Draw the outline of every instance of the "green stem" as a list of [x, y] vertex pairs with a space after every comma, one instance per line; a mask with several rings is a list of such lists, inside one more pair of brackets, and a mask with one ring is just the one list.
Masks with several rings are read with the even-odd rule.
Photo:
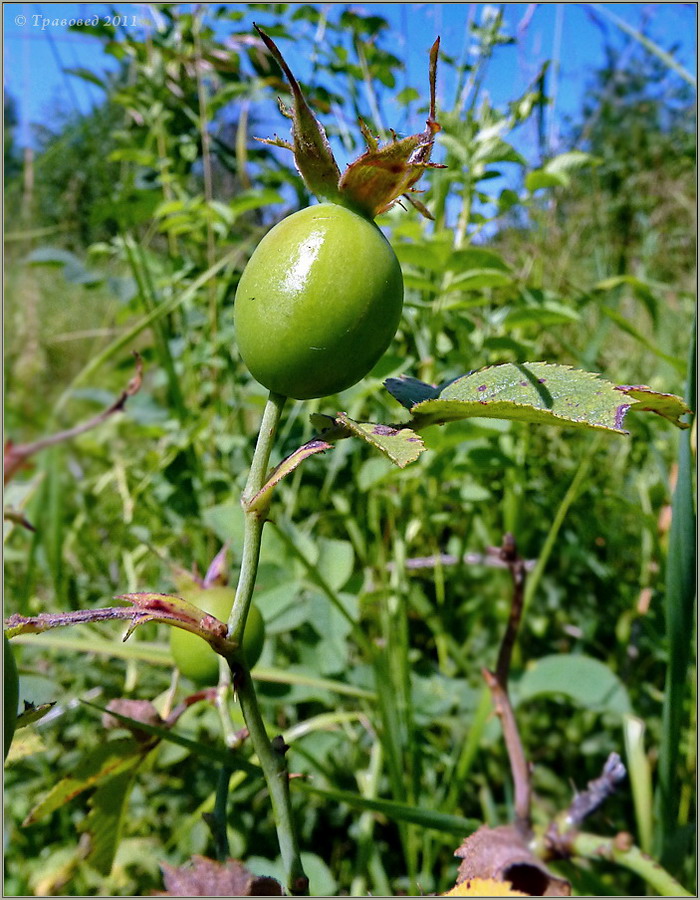
[[229, 784], [233, 768], [224, 764], [220, 769], [218, 777], [214, 810], [210, 818], [210, 827], [214, 838], [216, 858], [219, 862], [224, 862], [230, 857], [230, 851], [227, 832], [227, 807]]
[[634, 872], [643, 878], [659, 895], [669, 897], [688, 897], [693, 896], [657, 862], [634, 845], [626, 846], [617, 838], [604, 838], [597, 835], [585, 833], [577, 833], [570, 844], [571, 853], [575, 856], [579, 856], [594, 860], [602, 858], [607, 859]]
[[[288, 773], [285, 758], [286, 747], [280, 738], [272, 743], [268, 737], [259, 708], [254, 687], [247, 664], [242, 655], [237, 652], [229, 659], [234, 685], [253, 747], [258, 757], [270, 795], [285, 875], [286, 888], [294, 895], [308, 894], [308, 881], [302, 867], [290, 799]], [[235, 597], [228, 624], [230, 638], [241, 645], [257, 574], [262, 536], [267, 510], [251, 509], [251, 501], [263, 486], [267, 475], [270, 455], [286, 398], [271, 392], [268, 397], [248, 478], [241, 500], [245, 513], [244, 539], [240, 575]]]
[[229, 636], [240, 644], [242, 637], [256, 579], [263, 528], [266, 516], [266, 510], [250, 510], [247, 506], [263, 485], [267, 474], [270, 454], [286, 398], [270, 392], [265, 408], [258, 438], [246, 485], [241, 500], [245, 513], [243, 549], [240, 574], [234, 602], [228, 622]]
[[259, 709], [252, 680], [247, 674], [237, 682], [237, 694], [253, 746], [257, 754], [270, 795], [285, 876], [286, 887], [292, 895], [308, 895], [308, 880], [302, 866], [293, 818], [289, 788], [289, 777], [285, 758], [286, 746], [280, 737], [273, 744], [268, 737]]

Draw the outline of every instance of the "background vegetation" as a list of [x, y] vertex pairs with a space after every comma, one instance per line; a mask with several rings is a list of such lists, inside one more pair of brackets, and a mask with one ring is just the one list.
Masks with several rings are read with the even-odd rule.
[[[512, 817], [510, 775], [498, 723], [490, 717], [479, 670], [493, 665], [509, 605], [508, 573], [471, 562], [442, 561], [414, 570], [407, 559], [483, 552], [512, 531], [524, 556], [537, 561], [513, 668], [513, 695], [543, 821], [599, 772], [609, 751], [626, 751], [631, 778], [590, 825], [604, 834], [627, 829], [692, 891], [695, 872], [695, 680], [692, 561], [681, 552], [692, 525], [689, 434], [640, 416], [625, 439], [478, 419], [425, 433], [431, 450], [402, 472], [348, 440], [308, 462], [280, 487], [264, 545], [257, 601], [269, 634], [257, 675], [266, 721], [289, 738], [291, 771], [312, 776], [294, 795], [313, 893], [379, 894], [445, 890], [454, 882], [456, 835], [400, 823], [322, 795], [339, 790], [498, 824]], [[342, 153], [358, 152], [358, 113], [383, 136], [425, 113], [427, 79], [399, 93], [396, 42], [381, 16], [295, 4], [248, 4], [246, 12], [224, 6], [197, 13], [161, 6], [162, 28], [146, 38], [100, 25], [95, 31], [120, 65], [104, 84], [107, 100], [84, 117], [66, 116], [38, 134], [31, 181], [13, 140], [14, 102], [6, 97], [6, 430], [15, 443], [85, 420], [115, 399], [133, 373], [132, 349], [145, 359], [144, 385], [123, 413], [74, 441], [40, 453], [7, 490], [6, 504], [22, 510], [35, 531], [6, 521], [5, 615], [95, 607], [128, 590], [174, 590], [175, 567], [205, 569], [225, 541], [235, 574], [241, 545], [239, 501], [265, 396], [238, 359], [231, 316], [237, 279], [260, 236], [277, 220], [310, 200], [289, 156], [252, 141], [285, 130], [284, 120], [260, 117], [287, 87], [250, 28], [254, 16], [279, 43], [292, 66], [309, 59], [304, 86]], [[362, 420], [394, 421], [398, 407], [380, 385], [384, 377], [406, 373], [434, 383], [492, 363], [544, 359], [604, 373], [612, 381], [682, 394], [695, 379], [687, 367], [696, 287], [694, 90], [661, 58], [634, 38], [597, 73], [559, 154], [526, 160], [512, 144], [518, 129], [541, 126], [548, 101], [548, 69], [504, 108], [494, 108], [480, 86], [485, 68], [509, 36], [494, 9], [471, 23], [472, 55], [444, 40], [439, 78], [453, 87], [442, 99], [436, 160], [447, 165], [423, 180], [433, 224], [397, 207], [380, 220], [403, 265], [407, 290], [404, 318], [392, 349], [366, 380], [338, 397], [290, 405], [277, 452], [280, 457], [313, 435], [309, 412], [343, 410]], [[28, 827], [20, 824], [56, 780], [79, 770], [108, 738], [96, 709], [117, 696], [152, 700], [162, 710], [193, 691], [173, 680], [165, 627], [148, 626], [123, 645], [119, 626], [102, 625], [17, 640], [22, 699], [59, 702], [5, 772], [5, 894], [142, 895], [163, 888], [159, 863], [183, 864], [193, 853], [214, 854], [202, 813], [212, 810], [217, 773], [198, 751], [164, 742], [133, 779], [115, 859], [85, 859], [92, 806], [84, 793]], [[229, 823], [232, 854], [260, 872], [274, 873], [277, 846], [263, 779], [243, 771], [234, 775]], [[621, 895], [645, 890], [635, 876], [601, 865], [562, 869], [582, 894]], [[181, 718], [176, 730], [205, 747], [221, 743], [220, 720], [211, 704], [197, 703]], [[355, 630], [385, 648], [382, 672], [369, 667]], [[582, 656], [598, 660], [596, 682], [575, 677]], [[384, 109], [386, 92], [397, 94], [404, 121], [392, 121]], [[635, 755], [629, 723], [642, 722], [641, 752]], [[554, 667], [538, 679], [538, 660], [557, 654]], [[669, 516], [676, 484], [687, 509]], [[345, 607], [353, 626], [329, 604], [329, 591]]]

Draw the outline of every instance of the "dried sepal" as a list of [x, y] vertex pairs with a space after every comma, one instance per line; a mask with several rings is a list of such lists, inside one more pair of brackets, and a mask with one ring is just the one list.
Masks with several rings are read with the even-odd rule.
[[225, 656], [239, 647], [228, 639], [227, 626], [212, 615], [178, 596], [151, 592], [135, 592], [118, 596], [114, 599], [124, 600], [131, 604], [131, 608], [113, 607], [55, 613], [44, 613], [28, 617], [15, 614], [4, 620], [4, 629], [8, 639], [23, 634], [38, 634], [54, 628], [116, 620], [129, 620], [129, 625], [122, 640], [127, 641], [137, 626], [150, 622], [165, 624], [188, 631], [204, 639], [218, 653]]
[[404, 198], [418, 211], [426, 218], [431, 219], [435, 219], [423, 203], [409, 193], [403, 195]]
[[299, 85], [277, 46], [262, 29], [255, 25], [256, 30], [265, 45], [286, 76], [292, 92], [293, 106], [291, 110], [280, 103], [280, 107], [284, 115], [290, 117], [292, 121], [293, 145], [278, 139], [261, 141], [265, 143], [286, 147], [293, 151], [296, 165], [307, 187], [319, 198], [335, 201], [339, 199], [338, 186], [340, 171], [332, 152], [325, 130], [311, 110], [303, 94]]
[[362, 118], [359, 118], [358, 123], [363, 137], [367, 146], [368, 151], [373, 151], [377, 150], [379, 146], [379, 142], [377, 137], [373, 135], [369, 127]]
[[123, 638], [125, 642], [138, 625], [151, 621], [176, 627], [201, 637], [218, 653], [225, 656], [230, 650], [237, 648], [228, 639], [226, 625], [214, 616], [192, 603], [178, 596], [152, 592], [134, 592], [120, 595], [114, 599], [124, 600], [133, 605], [131, 623]]
[[284, 140], [277, 137], [265, 139], [259, 138], [255, 138], [258, 142], [272, 146], [280, 147], [280, 148], [289, 150], [294, 152], [294, 145], [289, 142]]
[[438, 38], [431, 48], [429, 73], [430, 89], [430, 100], [429, 113], [424, 132], [400, 139], [394, 135], [391, 142], [381, 147], [363, 123], [360, 127], [368, 147], [367, 151], [347, 167], [340, 181], [340, 191], [343, 198], [352, 206], [373, 217], [387, 210], [403, 195], [425, 216], [432, 218], [423, 204], [415, 203], [409, 193], [426, 168], [444, 168], [444, 166], [430, 162], [435, 136], [441, 128], [435, 117], [436, 72], [440, 39]]
[[292, 120], [292, 144], [276, 136], [270, 139], [255, 138], [262, 143], [291, 150], [294, 155], [296, 166], [309, 190], [319, 198], [343, 204], [371, 218], [387, 210], [403, 196], [425, 217], [432, 218], [425, 205], [410, 196], [415, 190], [414, 186], [426, 168], [445, 168], [430, 161], [435, 136], [441, 127], [436, 120], [436, 77], [439, 37], [431, 47], [429, 68], [430, 98], [429, 113], [424, 132], [400, 139], [392, 130], [392, 140], [383, 147], [361, 119], [359, 126], [367, 147], [366, 152], [348, 166], [342, 176], [332, 152], [325, 130], [311, 110], [298, 83], [275, 43], [255, 24], [258, 34], [286, 76], [293, 95], [293, 108], [288, 108], [279, 100], [280, 112]]

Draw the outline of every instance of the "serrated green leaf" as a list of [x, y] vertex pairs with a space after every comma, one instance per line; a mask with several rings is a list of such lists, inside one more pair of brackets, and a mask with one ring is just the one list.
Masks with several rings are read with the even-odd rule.
[[622, 682], [605, 664], [591, 657], [574, 654], [550, 655], [540, 659], [527, 669], [517, 684], [518, 703], [536, 696], [561, 694], [582, 707], [596, 711], [613, 713], [622, 716], [632, 712], [629, 696]]
[[384, 383], [387, 389], [412, 415], [412, 427], [417, 430], [433, 425], [475, 417], [498, 418], [536, 423], [596, 429], [619, 434], [628, 434], [621, 426], [629, 410], [654, 412], [680, 428], [687, 428], [690, 424], [680, 421], [680, 416], [690, 411], [684, 401], [676, 395], [658, 392], [644, 385], [613, 385], [595, 374], [565, 366], [538, 362], [534, 363], [511, 363], [482, 369], [436, 387], [412, 378], [387, 379]]
[[132, 767], [142, 757], [143, 747], [132, 739], [120, 739], [97, 746], [82, 756], [77, 764], [75, 773], [57, 782], [40, 802], [36, 804], [26, 817], [23, 823], [25, 827], [36, 822], [72, 800], [79, 794], [99, 784], [106, 778], [112, 778]]
[[90, 800], [90, 811], [80, 829], [89, 833], [91, 838], [90, 849], [87, 855], [87, 861], [99, 872], [106, 877], [110, 874], [120, 841], [129, 799], [135, 778], [136, 761], [130, 768], [116, 776], [107, 780], [100, 785]]
[[403, 427], [396, 427], [380, 424], [355, 422], [343, 413], [337, 416], [337, 421], [348, 428], [351, 433], [361, 438], [385, 455], [395, 464], [401, 468], [416, 460], [425, 448], [422, 439], [409, 428]]
[[630, 411], [652, 412], [666, 419], [679, 428], [686, 429], [690, 427], [690, 423], [680, 421], [680, 415], [692, 412], [685, 402], [676, 395], [658, 392], [644, 385], [628, 386], [618, 386], [617, 389], [635, 402], [630, 405]]
[[[620, 393], [613, 385], [594, 374], [569, 367], [540, 363], [508, 364], [486, 368], [454, 380], [441, 391], [438, 398], [425, 400], [412, 406], [413, 426], [417, 428], [476, 416], [512, 419], [531, 423], [554, 424], [597, 429], [623, 434], [622, 421], [630, 405], [621, 401]], [[394, 395], [394, 389], [389, 380], [386, 387]]]

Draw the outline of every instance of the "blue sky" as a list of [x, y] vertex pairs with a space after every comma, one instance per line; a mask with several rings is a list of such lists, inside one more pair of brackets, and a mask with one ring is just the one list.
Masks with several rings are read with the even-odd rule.
[[[83, 67], [99, 73], [112, 66], [114, 61], [103, 55], [98, 39], [74, 32], [59, 24], [44, 25], [44, 21], [108, 15], [109, 5], [98, 3], [5, 3], [3, 7], [4, 33], [5, 87], [17, 102], [20, 119], [19, 142], [23, 144], [30, 140], [32, 122], [49, 122], [56, 108], [86, 110], [100, 98], [100, 89], [62, 71], [66, 68]], [[504, 5], [508, 33], [522, 29], [518, 45], [498, 48], [485, 84], [493, 101], [499, 105], [521, 94], [544, 59], [559, 59], [560, 66], [557, 96], [550, 124], [554, 144], [565, 115], [577, 112], [591, 72], [603, 62], [603, 33], [591, 15], [592, 4], [570, 3], [531, 4], [515, 3]], [[400, 46], [391, 48], [407, 62], [406, 82], [423, 90], [426, 79], [427, 51], [436, 34], [441, 34], [444, 50], [457, 57], [462, 52], [470, 9], [478, 20], [487, 4], [399, 3], [354, 4], [356, 8], [386, 17], [394, 27]], [[631, 4], [601, 4], [636, 28], [645, 27], [646, 34], [666, 50], [675, 47], [674, 57], [690, 71], [696, 72], [696, 5], [687, 3]], [[153, 4], [123, 3], [114, 5], [115, 12], [150, 23], [154, 22]], [[606, 22], [607, 33], [614, 44], [621, 47], [629, 40], [614, 24]], [[289, 61], [303, 77], [303, 60], [296, 60], [289, 50]], [[248, 4], [226, 4], [244, 11]], [[439, 90], [449, 92], [450, 86], [442, 82]], [[264, 24], [266, 17], [256, 12], [257, 20]]]

